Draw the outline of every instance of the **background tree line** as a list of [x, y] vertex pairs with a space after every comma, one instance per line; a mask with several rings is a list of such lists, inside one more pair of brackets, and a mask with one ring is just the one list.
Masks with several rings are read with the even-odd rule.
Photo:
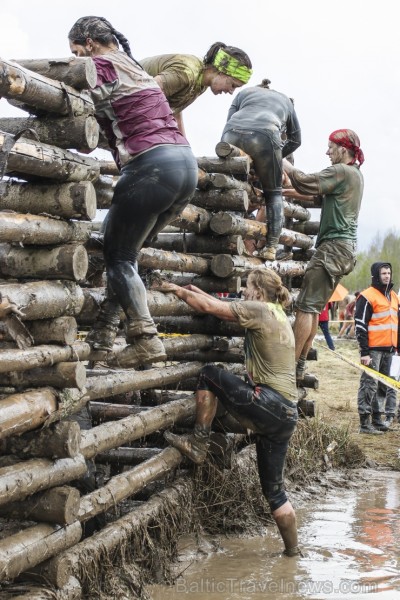
[[357, 263], [353, 272], [344, 278], [341, 282], [351, 293], [358, 290], [362, 290], [370, 286], [371, 280], [370, 268], [372, 263], [382, 261], [391, 263], [393, 273], [392, 277], [394, 284], [394, 290], [398, 293], [400, 286], [400, 233], [390, 229], [384, 236], [378, 235], [372, 239], [369, 248], [365, 251], [357, 254]]

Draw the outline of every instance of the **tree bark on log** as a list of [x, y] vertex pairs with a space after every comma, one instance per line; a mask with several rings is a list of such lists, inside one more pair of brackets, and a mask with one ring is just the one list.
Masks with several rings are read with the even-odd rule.
[[96, 84], [97, 76], [96, 66], [90, 57], [79, 57], [69, 56], [71, 57], [56, 59], [15, 59], [14, 62], [26, 69], [34, 72], [46, 77], [60, 81], [78, 90], [94, 88]]
[[96, 195], [96, 201], [98, 209], [106, 209], [111, 207], [112, 200], [114, 193], [115, 186], [119, 178], [114, 176], [100, 175], [100, 177], [93, 183]]
[[85, 242], [90, 239], [91, 229], [87, 223], [83, 222], [65, 222], [50, 217], [37, 215], [0, 212], [0, 242], [11, 243], [18, 243], [36, 245], [44, 245], [61, 244], [71, 242]]
[[15, 592], [15, 585], [13, 585], [13, 591], [11, 592], [11, 596], [4, 596], [3, 600], [81, 600], [82, 596], [82, 589], [80, 584], [76, 577], [71, 576], [65, 584], [57, 589], [55, 592], [48, 588], [48, 586], [40, 586], [35, 583], [30, 584], [24, 583], [26, 582], [20, 584], [20, 589]]
[[[229, 190], [210, 190], [206, 191], [196, 190], [196, 191], [191, 199], [191, 204], [211, 210], [226, 210], [246, 212], [249, 207], [249, 198], [247, 192], [241, 189], [231, 189]], [[0, 129], [1, 127], [1, 120], [0, 122]]]
[[96, 148], [98, 144], [99, 134], [99, 126], [94, 116], [90, 115], [83, 115], [76, 117], [60, 117], [48, 116], [40, 118], [31, 116], [23, 118], [16, 117], [12, 118], [0, 118], [0, 130], [15, 135], [26, 129], [32, 129], [37, 135], [37, 139], [45, 143], [65, 149], [75, 149], [83, 153], [90, 152]]
[[216, 154], [219, 158], [236, 157], [242, 156], [247, 157], [251, 163], [252, 158], [241, 149], [227, 142], [221, 141], [216, 144], [215, 150]]
[[195, 273], [201, 275], [209, 274], [209, 260], [201, 257], [192, 256], [174, 252], [167, 252], [150, 248], [143, 248], [139, 254], [139, 265], [145, 268], [171, 270]]
[[[263, 265], [264, 261], [256, 258], [241, 256], [233, 256], [226, 254], [215, 255], [211, 261], [210, 268], [214, 275], [218, 277], [228, 277], [248, 274], [250, 271]], [[274, 261], [265, 263], [269, 269], [281, 275], [288, 275], [293, 276], [304, 275], [307, 264], [303, 263], [299, 263], [294, 261]]]
[[[197, 350], [190, 352], [186, 352], [183, 358], [187, 361], [197, 361], [205, 363], [203, 364], [214, 363], [236, 363], [244, 361], [244, 353], [237, 349], [228, 351], [208, 350], [205, 351]], [[174, 361], [178, 360], [182, 357], [180, 353], [175, 354], [172, 352], [168, 356], [168, 360]]]
[[0, 400], [0, 439], [19, 434], [36, 428], [43, 424], [50, 413], [54, 412], [57, 408], [58, 403], [56, 394], [52, 388], [42, 388], [39, 390], [31, 390], [25, 393], [11, 395], [4, 399]]
[[217, 189], [218, 190], [244, 190], [247, 194], [249, 198], [254, 195], [253, 189], [250, 183], [236, 179], [231, 175], [227, 175], [223, 173], [207, 173], [203, 171], [198, 180], [198, 188], [201, 190]]
[[209, 232], [209, 223], [212, 215], [206, 210], [191, 204], [188, 204], [177, 218], [171, 221], [169, 224], [190, 232], [202, 234]]
[[182, 233], [160, 233], [152, 246], [157, 249], [161, 249], [165, 251], [195, 254], [216, 254], [223, 253], [241, 255], [245, 250], [242, 237], [237, 235], [231, 236], [220, 236], [200, 235], [193, 233], [188, 233], [183, 236]]
[[78, 282], [84, 281], [88, 268], [88, 257], [87, 252], [84, 246], [75, 244], [64, 245], [53, 248], [39, 249], [23, 248], [0, 243], [0, 275], [18, 278], [49, 279], [47, 280], [57, 279], [70, 280]]
[[99, 424], [106, 421], [112, 421], [124, 418], [131, 415], [136, 415], [143, 411], [145, 407], [133, 405], [113, 404], [106, 402], [90, 402], [90, 413], [94, 424]]
[[12, 104], [30, 112], [48, 112], [66, 116], [70, 114], [76, 116], [94, 114], [94, 107], [90, 95], [85, 91], [79, 91], [58, 81], [28, 70], [13, 62], [0, 59], [0, 95], [5, 98]]
[[176, 317], [156, 317], [155, 321], [158, 325], [158, 332], [186, 334], [205, 334], [219, 336], [244, 336], [244, 329], [238, 324], [234, 322], [225, 322], [215, 317], [208, 316]]
[[43, 319], [25, 322], [25, 323], [34, 340], [36, 345], [43, 344], [56, 343], [64, 345], [71, 345], [77, 340], [77, 323], [75, 318], [71, 316], [62, 316], [54, 319]]
[[194, 397], [182, 399], [168, 404], [153, 408], [138, 415], [132, 415], [115, 422], [108, 422], [86, 431], [82, 432], [81, 450], [86, 459], [92, 458], [97, 454], [131, 442], [147, 435], [161, 429], [166, 429], [170, 427], [175, 423], [194, 415], [196, 403]]
[[79, 542], [82, 536], [82, 529], [79, 521], [64, 527], [45, 524], [36, 525], [4, 539], [0, 541], [0, 581], [3, 581], [15, 578], [21, 573], [64, 550], [73, 546]]
[[206, 172], [215, 173], [223, 173], [233, 175], [248, 175], [250, 170], [250, 160], [248, 156], [241, 157], [235, 157], [223, 159], [212, 157], [197, 157], [198, 166]]
[[182, 454], [176, 449], [171, 447], [165, 449], [158, 455], [131, 469], [113, 477], [102, 488], [84, 496], [81, 500], [79, 515], [79, 520], [82, 522], [103, 512], [114, 506], [123, 500], [133, 495], [142, 489], [149, 483], [166, 476], [172, 469], [177, 467], [182, 462]]
[[99, 163], [100, 170], [100, 174], [103, 175], [120, 176], [120, 172], [114, 160], [100, 160]]
[[320, 222], [318, 221], [307, 221], [303, 222], [297, 222], [293, 223], [293, 230], [297, 232], [302, 233], [306, 235], [318, 235], [319, 230], [320, 226]]
[[224, 292], [231, 293], [240, 293], [241, 281], [240, 277], [236, 276], [224, 279], [212, 277], [204, 277], [191, 274], [168, 273], [167, 280], [178, 285], [183, 286], [191, 284], [195, 285], [204, 291], [210, 293]]
[[[83, 306], [84, 298], [82, 288], [73, 282], [49, 281], [42, 281], [20, 284], [0, 284], [0, 292], [3, 298], [6, 297], [20, 307], [24, 314], [23, 320], [32, 320], [53, 318], [57, 318], [63, 316], [74, 316], [78, 315]], [[40, 365], [30, 365], [30, 369], [34, 366], [42, 366]]]
[[60, 362], [58, 364], [43, 368], [30, 369], [26, 371], [16, 372], [12, 372], [1, 374], [0, 378], [2, 385], [14, 386], [16, 388], [20, 388], [49, 386], [61, 389], [68, 388], [77, 388], [81, 390], [85, 387], [86, 381], [86, 368], [82, 362]]
[[62, 525], [68, 525], [78, 520], [78, 515], [80, 504], [80, 494], [77, 488], [66, 486], [59, 486], [31, 496], [22, 501], [6, 505], [0, 508], [0, 516], [4, 518], [16, 520], [31, 520]]
[[[244, 238], [252, 238], [258, 240], [266, 236], [267, 232], [267, 227], [265, 223], [242, 218], [225, 212], [223, 213], [217, 213], [210, 219], [210, 230], [219, 235], [240, 235]], [[296, 246], [302, 248], [310, 248], [313, 244], [313, 240], [303, 234], [294, 232], [290, 230], [283, 228], [279, 240], [284, 245]]]
[[[78, 154], [73, 152], [25, 138], [21, 137], [16, 141], [11, 150], [7, 161], [6, 174], [11, 175], [17, 175], [29, 180], [29, 176], [38, 177], [45, 177], [59, 181], [81, 182], [82, 180], [93, 181], [99, 176], [99, 163], [95, 159]], [[0, 146], [3, 147], [5, 141], [9, 134], [0, 131]]]
[[108, 464], [122, 466], [128, 465], [131, 466], [135, 466], [156, 456], [159, 456], [162, 450], [158, 448], [142, 448], [120, 447], [119, 448], [98, 454], [96, 457], [96, 464]]
[[76, 574], [93, 569], [93, 561], [100, 565], [114, 555], [114, 550], [129, 540], [129, 537], [137, 527], [142, 527], [151, 522], [157, 523], [165, 506], [170, 505], [180, 506], [183, 497], [188, 497], [193, 489], [192, 481], [181, 479], [172, 486], [155, 495], [142, 506], [106, 526], [94, 536], [88, 538], [78, 544], [68, 551], [64, 551], [46, 563], [43, 573], [52, 584], [64, 584], [70, 576], [80, 576]]
[[40, 491], [58, 486], [80, 478], [86, 474], [87, 470], [86, 462], [82, 455], [72, 459], [60, 459], [53, 462], [47, 459], [32, 459], [25, 461], [16, 463], [9, 466], [0, 468], [0, 506], [23, 500], [29, 496]]
[[[6, 349], [0, 350], [0, 374], [15, 371], [27, 371], [33, 368], [50, 366], [62, 362], [74, 362], [80, 360], [88, 360], [90, 353], [90, 346], [84, 342], [75, 342], [74, 344], [64, 347], [49, 345], [36, 346], [25, 350], [15, 349]], [[0, 382], [3, 380], [0, 375]]]
[[9, 181], [0, 183], [0, 201], [1, 209], [34, 214], [45, 213], [64, 218], [93, 220], [96, 214], [96, 193], [93, 184], [87, 180], [77, 183], [51, 184], [34, 184]]
[[53, 460], [61, 458], [74, 458], [80, 453], [81, 435], [81, 430], [79, 424], [74, 421], [64, 421], [55, 424], [43, 430], [26, 433], [17, 437], [15, 436], [6, 440], [4, 446], [4, 453], [15, 455], [22, 459], [34, 457], [43, 458], [49, 458]]

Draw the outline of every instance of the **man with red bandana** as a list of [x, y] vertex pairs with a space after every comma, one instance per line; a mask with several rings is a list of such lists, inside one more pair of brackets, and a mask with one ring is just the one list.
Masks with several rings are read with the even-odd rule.
[[354, 269], [356, 260], [357, 223], [363, 192], [363, 177], [360, 171], [360, 167], [364, 161], [364, 157], [357, 134], [349, 129], [340, 129], [333, 132], [329, 137], [327, 154], [333, 164], [319, 173], [306, 174], [296, 168], [284, 158], [283, 166], [295, 190], [300, 193], [317, 197], [322, 195], [322, 207], [319, 231], [315, 245], [316, 250], [306, 269], [301, 290], [296, 303], [296, 316], [294, 327], [296, 350], [296, 376], [299, 381], [304, 378], [306, 358], [311, 347], [318, 328], [318, 316], [340, 280]]

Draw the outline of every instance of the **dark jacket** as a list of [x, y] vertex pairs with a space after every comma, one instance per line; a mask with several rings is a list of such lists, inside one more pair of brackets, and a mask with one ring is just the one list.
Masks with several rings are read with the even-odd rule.
[[[374, 312], [374, 307], [361, 292], [356, 300], [355, 313], [355, 330], [357, 339], [360, 349], [361, 356], [366, 356], [370, 354], [370, 350], [376, 350], [390, 352], [394, 350], [400, 351], [400, 318], [396, 346], [369, 346], [368, 335], [368, 326], [371, 318]], [[385, 286], [380, 279], [380, 268], [385, 267], [392, 269], [391, 264], [386, 262], [377, 262], [372, 264], [371, 269], [371, 274], [372, 278], [371, 287], [375, 289], [383, 295], [390, 302], [393, 285], [392, 281]]]

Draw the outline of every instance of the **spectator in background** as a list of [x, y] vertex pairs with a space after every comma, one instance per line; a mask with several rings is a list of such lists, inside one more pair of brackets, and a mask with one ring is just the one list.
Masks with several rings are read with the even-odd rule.
[[330, 350], [335, 350], [334, 343], [329, 330], [329, 312], [331, 303], [327, 303], [324, 308], [321, 312], [319, 316], [319, 325], [324, 335], [326, 342]]

